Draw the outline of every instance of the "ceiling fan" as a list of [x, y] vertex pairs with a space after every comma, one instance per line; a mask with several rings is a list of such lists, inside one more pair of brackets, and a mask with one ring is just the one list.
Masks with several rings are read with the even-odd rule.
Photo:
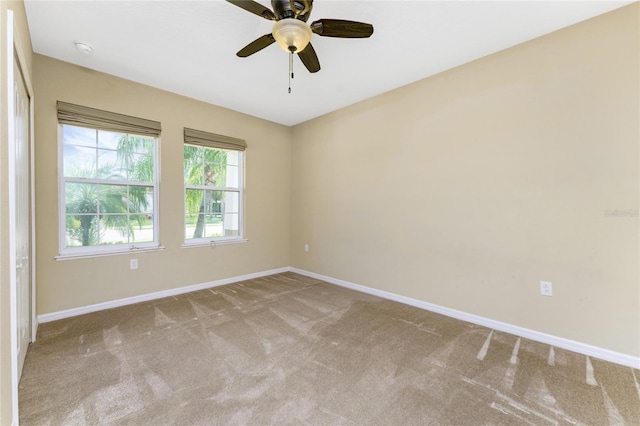
[[374, 30], [371, 24], [346, 20], [330, 19], [322, 19], [312, 22], [309, 26], [306, 22], [309, 18], [313, 5], [313, 0], [271, 0], [273, 11], [252, 0], [226, 0], [239, 7], [265, 19], [275, 21], [272, 32], [264, 35], [253, 41], [236, 53], [238, 57], [247, 57], [259, 51], [276, 42], [284, 50], [293, 54], [297, 54], [309, 72], [314, 73], [321, 69], [317, 55], [310, 42], [312, 34], [328, 37], [347, 38], [367, 38], [371, 36]]

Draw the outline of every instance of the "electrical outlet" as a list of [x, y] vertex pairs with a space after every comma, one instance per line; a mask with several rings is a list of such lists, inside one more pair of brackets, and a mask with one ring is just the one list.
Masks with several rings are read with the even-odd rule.
[[309, 252], [309, 245], [307, 244], [304, 245], [304, 250], [305, 252]]
[[138, 269], [138, 259], [130, 259], [130, 269], [133, 270]]
[[540, 283], [540, 289], [541, 295], [546, 296], [552, 296], [552, 282], [542, 281]]

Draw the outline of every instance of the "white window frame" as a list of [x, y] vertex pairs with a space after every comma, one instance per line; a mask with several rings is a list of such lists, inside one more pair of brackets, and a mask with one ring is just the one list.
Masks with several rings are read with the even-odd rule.
[[[59, 234], [59, 254], [55, 259], [62, 260], [70, 258], [99, 256], [130, 253], [136, 251], [154, 250], [163, 249], [160, 244], [159, 227], [160, 220], [159, 209], [160, 143], [160, 136], [140, 135], [130, 132], [120, 132], [123, 134], [155, 139], [153, 182], [122, 181], [93, 178], [85, 178], [65, 177], [64, 172], [64, 151], [63, 128], [64, 124], [58, 123], [58, 166]], [[65, 184], [68, 182], [117, 185], [124, 184], [131, 186], [145, 186], [153, 188], [153, 227], [154, 241], [150, 242], [131, 243], [108, 245], [66, 247], [66, 199]], [[72, 126], [88, 128], [97, 132], [100, 128], [87, 126], [70, 125]]]
[[[238, 187], [226, 187], [211, 185], [192, 185], [184, 182], [183, 201], [183, 231], [184, 243], [183, 247], [212, 246], [224, 244], [239, 243], [246, 242], [244, 224], [245, 224], [244, 195], [245, 190], [244, 185], [245, 178], [244, 174], [245, 166], [245, 151], [238, 149], [209, 147], [185, 142], [183, 146], [183, 166], [184, 164], [184, 146], [191, 146], [209, 149], [238, 152]], [[233, 192], [238, 193], [238, 235], [228, 236], [193, 238], [187, 238], [187, 190], [199, 190], [218, 191]], [[183, 171], [183, 180], [184, 178], [184, 169]]]

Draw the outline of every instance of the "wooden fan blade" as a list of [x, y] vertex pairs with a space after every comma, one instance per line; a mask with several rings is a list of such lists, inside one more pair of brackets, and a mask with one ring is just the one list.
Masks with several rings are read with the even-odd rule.
[[276, 16], [271, 10], [256, 2], [251, 0], [227, 0], [228, 2], [254, 14], [262, 17], [269, 20], [276, 20]]
[[239, 51], [237, 52], [237, 56], [242, 57], [247, 57], [265, 48], [275, 42], [274, 36], [270, 33], [262, 36], [250, 43]]
[[370, 24], [353, 21], [330, 19], [320, 19], [312, 23], [311, 26], [312, 32], [321, 36], [344, 38], [367, 38], [371, 36], [374, 30], [372, 25]]
[[309, 72], [314, 73], [320, 71], [320, 66], [318, 58], [313, 46], [309, 43], [302, 51], [298, 52], [299, 57]]

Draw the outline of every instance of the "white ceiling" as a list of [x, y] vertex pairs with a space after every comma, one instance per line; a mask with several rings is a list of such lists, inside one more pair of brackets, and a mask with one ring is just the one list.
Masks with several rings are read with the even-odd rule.
[[[625, 5], [632, 1], [455, 1], [315, 0], [309, 22], [322, 18], [346, 19], [371, 23], [376, 30], [370, 39], [341, 39], [313, 36], [312, 43], [318, 55], [322, 69], [317, 74], [309, 74], [297, 57], [294, 63], [295, 78], [292, 83], [292, 93], [288, 94], [288, 55], [275, 44], [247, 58], [237, 58], [235, 53], [255, 38], [270, 32], [272, 23], [222, 0], [88, 1], [25, 0], [34, 52], [286, 125], [293, 125], [432, 75]], [[95, 48], [90, 56], [80, 52], [74, 46], [75, 41], [86, 42]], [[270, 7], [270, 1], [260, 0], [261, 4]]]

